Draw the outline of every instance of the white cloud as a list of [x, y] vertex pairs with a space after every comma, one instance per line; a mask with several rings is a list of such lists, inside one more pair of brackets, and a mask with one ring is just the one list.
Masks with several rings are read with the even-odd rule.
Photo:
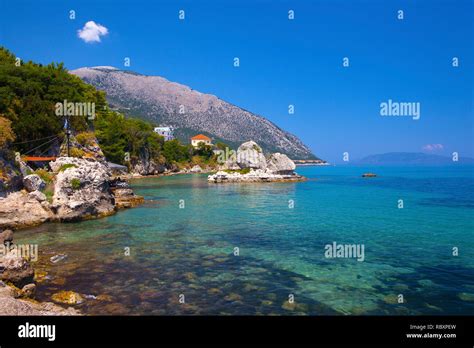
[[78, 37], [85, 41], [86, 43], [99, 42], [101, 41], [100, 37], [108, 34], [108, 29], [105, 27], [92, 21], [88, 21], [84, 26], [82, 29], [78, 30]]
[[430, 152], [435, 151], [443, 150], [444, 148], [445, 147], [441, 144], [427, 144], [422, 147], [423, 150], [428, 151]]

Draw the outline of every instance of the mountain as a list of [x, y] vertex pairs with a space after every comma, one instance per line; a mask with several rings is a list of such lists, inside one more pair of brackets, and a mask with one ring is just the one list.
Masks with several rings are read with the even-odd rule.
[[267, 152], [279, 152], [284, 153], [294, 159], [318, 159], [302, 141], [295, 136], [283, 130], [265, 118], [224, 101], [213, 95], [198, 92], [187, 86], [172, 82], [158, 76], [149, 76], [105, 66], [81, 68], [70, 72], [98, 89], [106, 92], [109, 103], [115, 108], [127, 115], [139, 117], [157, 124], [174, 126], [176, 136], [187, 144], [191, 136], [202, 133], [211, 137], [213, 142], [222, 141], [235, 148], [242, 143], [249, 140], [254, 140]]
[[467, 157], [459, 157], [458, 162], [454, 162], [451, 157], [430, 154], [420, 153], [398, 152], [390, 152], [392, 153], [377, 154], [368, 156], [356, 162], [357, 165], [432, 165], [438, 165], [461, 164], [474, 164], [474, 159]]

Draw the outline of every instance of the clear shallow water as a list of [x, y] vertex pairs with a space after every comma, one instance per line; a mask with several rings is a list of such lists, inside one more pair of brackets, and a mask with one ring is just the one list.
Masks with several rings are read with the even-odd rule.
[[[310, 179], [306, 182], [255, 184], [207, 184], [205, 175], [189, 175], [136, 180], [132, 183], [137, 194], [145, 196], [146, 203], [140, 207], [120, 212], [112, 217], [72, 224], [48, 224], [15, 233], [16, 243], [37, 243], [42, 254], [36, 268], [48, 272], [47, 279], [40, 283], [38, 297], [47, 301], [58, 290], [72, 290], [82, 294], [103, 295], [100, 300], [89, 299], [79, 306], [87, 314], [295, 314], [300, 315], [363, 314], [474, 314], [474, 167], [393, 168], [389, 167], [299, 167], [297, 171]], [[324, 258], [324, 246], [333, 242], [344, 244], [365, 244], [365, 260]], [[49, 257], [64, 252], [69, 258], [54, 265], [49, 262]], [[360, 178], [363, 172], [376, 172], [378, 178]], [[288, 294], [294, 294], [296, 305], [287, 304]], [[405, 303], [396, 303], [397, 294], [403, 294]], [[452, 247], [459, 247], [459, 257], [452, 256]], [[124, 247], [131, 247], [131, 256], [124, 256]], [[185, 295], [185, 305], [178, 302], [180, 293]], [[397, 208], [399, 198], [404, 200], [404, 209]], [[240, 256], [233, 256], [234, 247], [240, 248]], [[294, 200], [294, 209], [289, 209], [289, 200]], [[179, 208], [180, 200], [184, 200], [185, 208]]]

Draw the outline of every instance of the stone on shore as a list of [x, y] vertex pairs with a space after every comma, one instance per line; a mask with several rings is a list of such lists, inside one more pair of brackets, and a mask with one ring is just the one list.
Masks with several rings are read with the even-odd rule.
[[31, 195], [21, 191], [9, 194], [6, 198], [0, 198], [0, 228], [16, 229], [39, 225], [44, 222], [49, 221], [54, 219], [54, 215], [50, 209], [48, 202], [44, 201], [42, 202], [38, 201], [38, 197], [42, 198], [42, 196], [35, 194]]
[[194, 166], [190, 169], [191, 174], [192, 173], [200, 173], [202, 172], [202, 168], [198, 165], [196, 165]]
[[39, 191], [43, 190], [44, 189], [46, 185], [39, 175], [35, 174], [30, 174], [32, 175], [28, 175], [23, 178], [23, 183], [25, 188], [28, 192]]
[[8, 253], [0, 258], [0, 281], [8, 282], [21, 289], [28, 284], [33, 283], [34, 279], [34, 271], [29, 262], [23, 258], [12, 253]]

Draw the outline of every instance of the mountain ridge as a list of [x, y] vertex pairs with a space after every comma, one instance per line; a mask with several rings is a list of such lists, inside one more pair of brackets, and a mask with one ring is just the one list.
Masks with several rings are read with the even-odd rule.
[[306, 145], [296, 136], [284, 130], [266, 118], [239, 107], [214, 95], [197, 91], [188, 86], [171, 81], [161, 76], [143, 75], [132, 71], [122, 70], [109, 66], [85, 67], [69, 71], [98, 89], [106, 92], [109, 103], [117, 109], [128, 116], [135, 116], [159, 124], [164, 124], [174, 126], [176, 135], [181, 141], [189, 142], [190, 136], [200, 133], [210, 136], [215, 141], [222, 141], [235, 148], [242, 143], [249, 140], [254, 140], [267, 152], [279, 152], [284, 153], [295, 159], [318, 159]]

